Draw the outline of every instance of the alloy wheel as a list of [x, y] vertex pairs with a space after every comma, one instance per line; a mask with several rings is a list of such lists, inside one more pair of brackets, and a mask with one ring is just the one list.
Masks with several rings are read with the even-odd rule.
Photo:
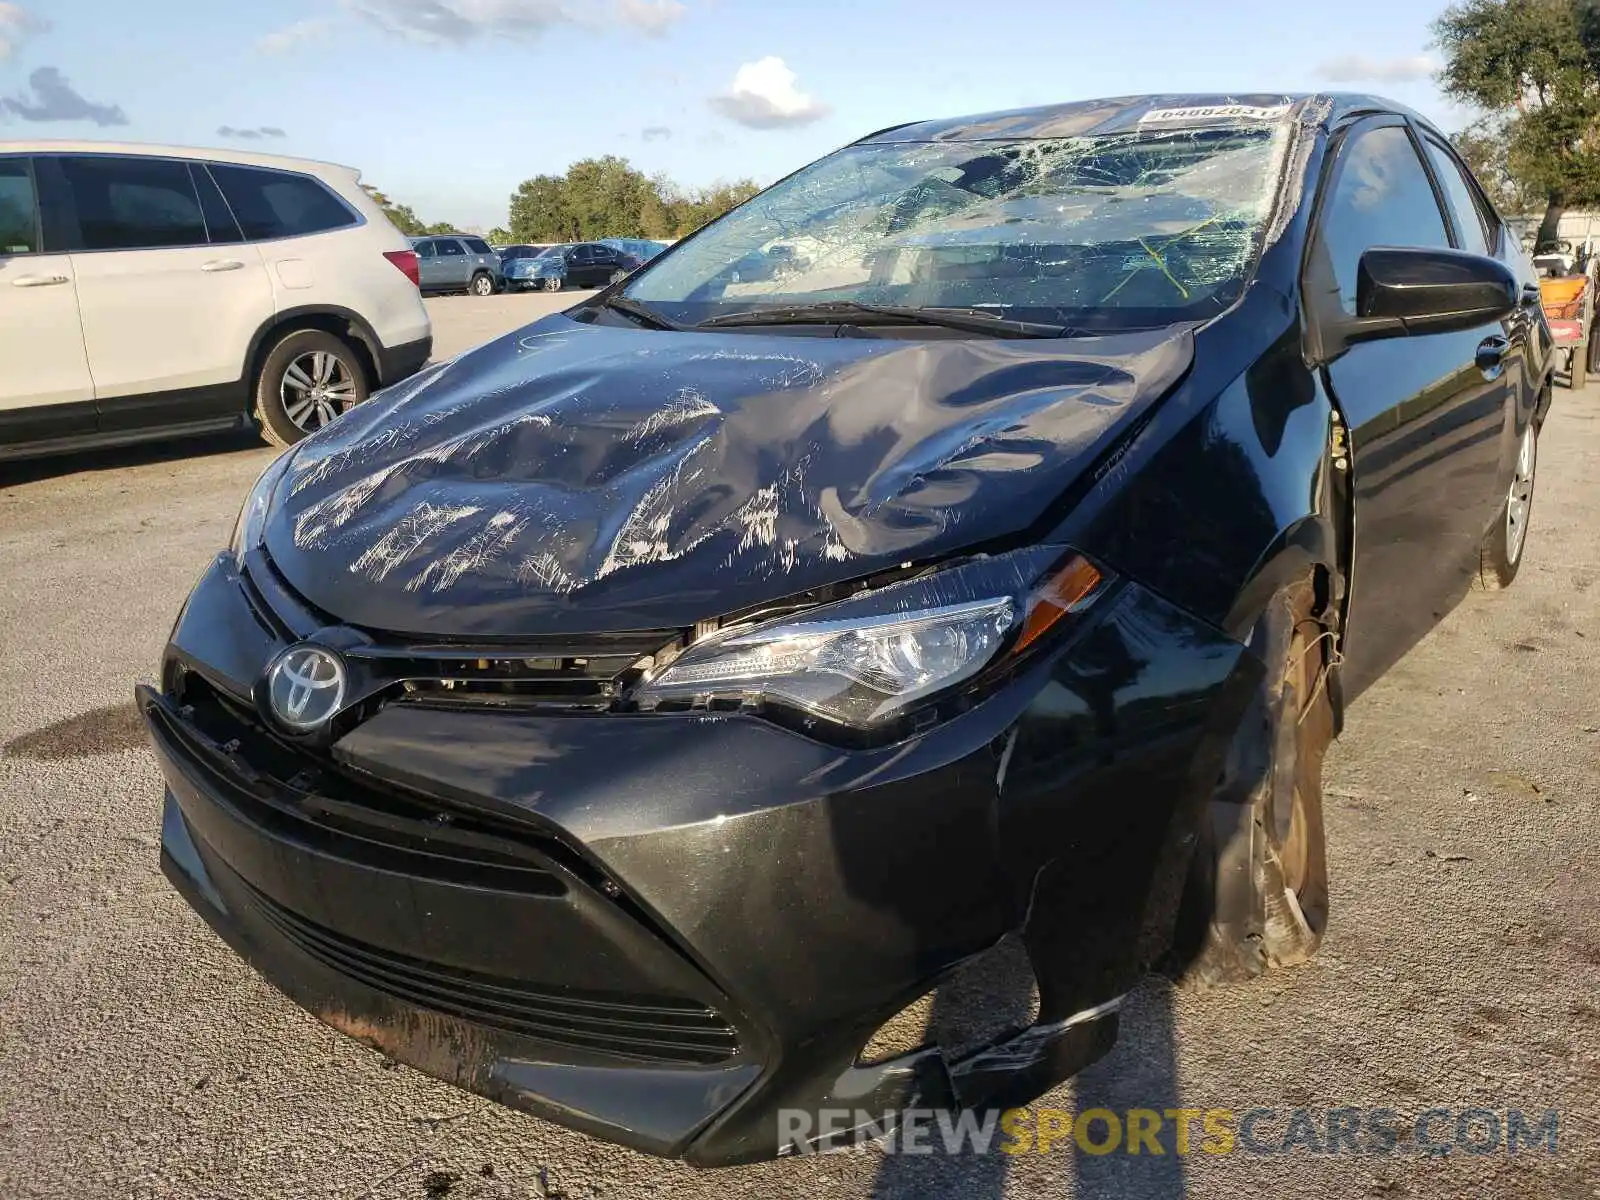
[[490, 296], [493, 291], [493, 281], [486, 275], [479, 275], [474, 278], [472, 285], [472, 290], [475, 295], [482, 296]]
[[280, 396], [284, 412], [297, 428], [309, 433], [324, 426], [336, 418], [356, 398], [356, 382], [350, 367], [335, 354], [322, 350], [312, 350], [297, 356], [286, 367], [280, 386]]
[[1515, 472], [1509, 489], [1506, 510], [1506, 558], [1513, 563], [1519, 562], [1525, 542], [1533, 492], [1536, 463], [1536, 433], [1534, 427], [1530, 422], [1521, 440]]

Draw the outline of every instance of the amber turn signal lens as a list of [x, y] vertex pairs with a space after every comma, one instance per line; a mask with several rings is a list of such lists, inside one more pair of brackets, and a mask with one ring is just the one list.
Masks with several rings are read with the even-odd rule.
[[1022, 630], [1012, 650], [1013, 654], [1019, 653], [1043, 635], [1065, 616], [1079, 608], [1100, 586], [1104, 578], [1101, 571], [1085, 558], [1075, 556], [1049, 577], [1031, 594]]

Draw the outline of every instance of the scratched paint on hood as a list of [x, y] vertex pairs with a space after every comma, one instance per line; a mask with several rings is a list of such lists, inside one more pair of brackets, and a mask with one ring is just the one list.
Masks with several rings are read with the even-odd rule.
[[592, 326], [557, 315], [392, 387], [300, 445], [266, 522], [266, 548], [289, 582], [317, 606], [352, 625], [426, 635], [515, 636], [673, 626], [983, 544], [1031, 526], [1130, 418], [1171, 386], [1192, 359], [1187, 327], [1075, 340], [804, 338], [728, 333], [671, 333]]

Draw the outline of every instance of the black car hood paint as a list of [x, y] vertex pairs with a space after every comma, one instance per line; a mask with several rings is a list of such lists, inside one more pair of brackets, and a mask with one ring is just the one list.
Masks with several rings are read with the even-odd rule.
[[390, 388], [299, 446], [279, 487], [264, 535], [268, 552], [289, 582], [315, 605], [353, 626], [430, 636], [508, 637], [679, 626], [894, 566], [970, 548], [1028, 528], [1133, 416], [1170, 388], [1192, 361], [1193, 341], [1188, 327], [1077, 340], [824, 338], [738, 333], [673, 333], [595, 326], [556, 315]]

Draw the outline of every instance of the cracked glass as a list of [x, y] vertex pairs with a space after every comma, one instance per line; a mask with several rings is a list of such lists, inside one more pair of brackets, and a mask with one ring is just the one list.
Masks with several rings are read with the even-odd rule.
[[1261, 249], [1293, 124], [1282, 120], [1068, 138], [859, 144], [819, 160], [718, 221], [636, 277], [624, 294], [686, 324], [744, 311], [839, 302], [970, 309], [1097, 332], [1149, 328], [1215, 316], [1238, 299]]

